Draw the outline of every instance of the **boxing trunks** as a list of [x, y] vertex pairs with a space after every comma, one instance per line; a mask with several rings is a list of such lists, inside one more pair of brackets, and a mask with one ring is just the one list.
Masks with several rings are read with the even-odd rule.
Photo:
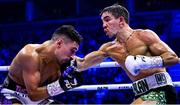
[[157, 104], [175, 104], [176, 102], [176, 92], [171, 79], [170, 75], [166, 72], [162, 72], [160, 73], [156, 73], [152, 75], [142, 79], [138, 80], [134, 82], [133, 81], [132, 88], [133, 86], [133, 91], [135, 94], [135, 98], [139, 98], [139, 97], [144, 101], [148, 100], [151, 101], [157, 101]]
[[0, 104], [12, 104], [15, 100], [15, 102], [19, 102], [23, 104], [46, 104], [55, 103], [54, 100], [50, 99], [46, 99], [38, 101], [31, 101], [29, 97], [28, 96], [27, 92], [25, 88], [21, 86], [16, 83], [11, 79], [7, 76], [7, 77], [4, 82], [2, 86], [1, 85], [0, 94]]

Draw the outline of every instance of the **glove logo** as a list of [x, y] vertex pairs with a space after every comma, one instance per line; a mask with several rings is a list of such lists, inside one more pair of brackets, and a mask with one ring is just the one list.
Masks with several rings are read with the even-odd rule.
[[141, 57], [140, 57], [143, 62], [146, 62], [145, 57], [143, 56]]
[[70, 89], [76, 86], [77, 84], [78, 86], [77, 80], [75, 78], [69, 81], [70, 80], [64, 80], [65, 84], [68, 89]]

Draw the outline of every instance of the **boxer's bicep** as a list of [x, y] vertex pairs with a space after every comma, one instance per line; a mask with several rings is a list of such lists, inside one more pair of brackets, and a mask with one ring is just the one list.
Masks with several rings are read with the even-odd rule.
[[45, 86], [43, 87], [39, 87], [40, 79], [40, 72], [39, 72], [36, 70], [24, 70], [23, 72], [23, 76], [27, 91], [28, 91], [28, 95], [31, 100], [36, 101], [44, 99], [49, 97], [48, 92], [47, 94], [47, 90]]
[[146, 44], [148, 48], [150, 53], [152, 54], [150, 55], [153, 55], [160, 56], [160, 55], [169, 51], [170, 51], [170, 49], [166, 44], [162, 42], [156, 33], [150, 30], [144, 30], [146, 31], [142, 32], [140, 36], [142, 40], [145, 44], [145, 46]]
[[29, 98], [33, 101], [36, 101], [44, 99], [48, 97], [49, 96], [47, 92], [47, 90], [45, 86], [43, 87], [39, 87], [40, 81], [41, 81], [41, 77], [40, 72], [38, 68], [38, 63], [36, 59], [29, 55], [25, 55], [22, 60], [23, 61], [23, 65], [22, 67], [23, 71], [22, 71], [23, 73], [23, 77], [24, 83], [26, 87], [28, 94]]
[[160, 40], [160, 39], [157, 34], [151, 31], [149, 32], [147, 32], [146, 35], [146, 42], [145, 42], [148, 46], [149, 49], [152, 56], [161, 56], [163, 58], [164, 64], [165, 66], [173, 64], [178, 63], [178, 58], [176, 54], [174, 52], [167, 44]]
[[171, 49], [168, 45], [161, 41], [162, 42], [154, 43], [150, 46], [151, 51], [154, 55], [161, 56], [163, 60], [164, 64], [164, 66], [172, 65], [178, 63], [178, 58], [176, 54], [175, 54], [173, 50], [171, 50]]
[[28, 69], [30, 70], [27, 69], [24, 69], [23, 72], [23, 77], [25, 85], [29, 95], [33, 95], [34, 93], [35, 91], [36, 93], [36, 89], [37, 90], [40, 79], [40, 73], [37, 71]]
[[162, 55], [166, 53], [168, 53], [175, 54], [173, 50], [165, 43], [161, 41], [156, 42], [152, 43], [149, 47], [150, 51], [154, 54], [152, 55]]

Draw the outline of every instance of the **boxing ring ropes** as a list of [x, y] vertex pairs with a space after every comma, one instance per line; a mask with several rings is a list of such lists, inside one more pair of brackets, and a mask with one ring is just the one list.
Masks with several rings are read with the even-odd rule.
[[[132, 89], [132, 84], [130, 83], [128, 84], [110, 84], [94, 85], [83, 85], [70, 90], [68, 91], [86, 91], [97, 90], [101, 90], [105, 89], [110, 90], [117, 90], [124, 89], [122, 90]], [[116, 62], [103, 62], [95, 66], [90, 67], [92, 68], [105, 68], [116, 67], [120, 67], [120, 65]], [[9, 66], [0, 66], [0, 72], [3, 71], [8, 71]], [[177, 82], [173, 82], [174, 86], [176, 87], [180, 87], [180, 81], [175, 81]], [[180, 63], [180, 57], [179, 59], [179, 63], [176, 65], [179, 65]]]

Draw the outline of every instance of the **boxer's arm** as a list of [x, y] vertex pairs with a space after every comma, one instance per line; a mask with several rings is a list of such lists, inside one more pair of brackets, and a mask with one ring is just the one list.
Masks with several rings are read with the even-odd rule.
[[23, 54], [22, 60], [21, 60], [23, 67], [22, 65], [23, 73], [23, 77], [24, 81], [28, 94], [29, 98], [33, 101], [36, 101], [48, 98], [49, 96], [49, 94], [48, 94], [46, 86], [42, 87], [39, 87], [39, 84], [41, 79], [41, 75], [39, 69], [37, 69], [38, 67], [38, 61], [36, 59], [38, 58], [32, 58], [32, 56], [30, 55]]
[[107, 54], [107, 50], [106, 52], [107, 47], [111, 45], [111, 43], [106, 43], [104, 44], [100, 47], [98, 51], [94, 51], [88, 54], [83, 58], [76, 57], [77, 66], [78, 70], [82, 71], [87, 69], [88, 68], [92, 66], [100, 63], [104, 61], [103, 60], [108, 56]]
[[23, 72], [24, 80], [28, 94], [29, 98], [33, 101], [36, 101], [48, 98], [49, 96], [49, 94], [48, 94], [46, 86], [42, 87], [40, 87], [38, 86], [40, 81], [40, 73], [37, 71], [30, 71], [26, 70]]
[[28, 91], [28, 95], [29, 97], [32, 101], [36, 101], [40, 100], [45, 99], [51, 96], [55, 96], [60, 94], [68, 90], [76, 87], [81, 85], [82, 81], [79, 74], [76, 72], [71, 73], [71, 77], [66, 76], [68, 75], [63, 76], [63, 75], [58, 79], [55, 81], [51, 83], [47, 84], [47, 86], [39, 87], [40, 82], [41, 78], [40, 79], [41, 75], [39, 71], [40, 70], [35, 69], [37, 65], [35, 63], [31, 63], [30, 59], [29, 57], [29, 62], [27, 66], [26, 64], [26, 70], [23, 71], [23, 76], [27, 91]]
[[62, 75], [59, 79], [54, 82], [51, 83], [47, 85], [47, 90], [49, 95], [51, 96], [55, 96], [69, 90], [79, 86], [82, 85], [83, 81], [83, 79], [81, 75], [82, 74], [74, 70], [73, 72], [69, 73], [69, 75]]
[[149, 30], [148, 30], [139, 34], [139, 39], [143, 41], [144, 44], [148, 46], [149, 51], [151, 54], [151, 56], [137, 55], [133, 56], [131, 55], [127, 56], [126, 60], [125, 61], [125, 65], [127, 69], [128, 69], [130, 73], [134, 75], [138, 75], [139, 71], [142, 69], [147, 69], [151, 68], [164, 67], [170, 65], [175, 64], [179, 62], [179, 60], [176, 54], [169, 48], [167, 44], [166, 44], [162, 41], [160, 39], [155, 33]]
[[167, 44], [160, 40], [160, 39], [157, 34], [152, 31], [148, 30], [150, 31], [145, 32], [146, 35], [147, 33], [146, 38], [144, 38], [145, 41], [143, 42], [147, 42], [146, 43], [149, 47], [150, 51], [153, 55], [154, 56], [161, 56], [161, 57], [163, 61], [163, 66], [167, 66], [175, 64], [177, 64], [179, 61], [178, 57], [174, 52]]
[[103, 62], [103, 61], [106, 56], [106, 54], [104, 52], [100, 51], [94, 51], [90, 53], [83, 58], [81, 58], [77, 57], [76, 59], [77, 63], [77, 67], [79, 71], [82, 71], [87, 69], [92, 66], [100, 63]]
[[39, 70], [39, 59], [36, 54], [37, 53], [34, 53], [30, 46], [26, 46], [20, 53], [19, 58], [19, 60], [21, 64], [21, 68], [23, 69], [22, 73], [25, 86], [27, 90], [29, 98], [33, 101], [36, 101], [48, 98], [48, 97], [57, 95], [66, 91], [73, 88], [78, 86], [81, 85], [82, 79], [81, 81], [80, 74], [76, 72], [71, 73], [72, 78], [70, 78], [67, 76], [62, 76], [57, 80], [56, 81], [49, 84], [46, 85], [48, 86], [39, 87], [40, 82], [42, 82], [41, 79], [41, 74]]

